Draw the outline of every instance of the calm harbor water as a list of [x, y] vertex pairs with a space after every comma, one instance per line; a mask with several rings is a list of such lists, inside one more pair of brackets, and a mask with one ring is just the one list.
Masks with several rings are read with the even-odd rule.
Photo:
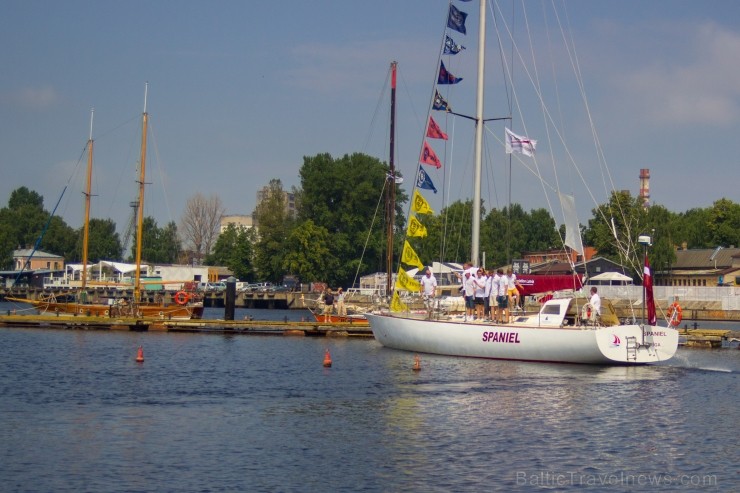
[[[562, 491], [572, 489], [596, 491], [740, 491], [737, 438], [739, 350], [680, 349], [676, 358], [660, 365], [640, 367], [599, 367], [477, 360], [423, 355], [421, 372], [412, 372], [413, 354], [381, 348], [373, 339], [327, 339], [1, 328], [4, 355], [0, 362], [0, 491], [94, 491], [348, 491]], [[249, 311], [255, 318], [300, 319], [302, 312]], [[326, 348], [334, 361], [331, 369], [321, 366]], [[145, 363], [134, 362], [138, 346], [144, 347]]]

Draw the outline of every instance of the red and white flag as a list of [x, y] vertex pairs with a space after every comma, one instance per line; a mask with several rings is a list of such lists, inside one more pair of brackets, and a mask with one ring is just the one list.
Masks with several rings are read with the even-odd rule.
[[648, 324], [654, 326], [657, 322], [656, 310], [653, 291], [653, 281], [647, 254], [645, 255], [643, 285], [645, 290], [645, 295], [647, 311]]
[[448, 135], [441, 130], [441, 129], [430, 115], [429, 122], [426, 137], [438, 139], [448, 140]]
[[520, 136], [514, 133], [507, 128], [505, 128], [506, 140], [506, 153], [521, 153], [530, 157], [534, 156], [536, 147], [537, 141], [524, 136]]
[[424, 164], [435, 166], [437, 168], [441, 168], [443, 165], [430, 145], [425, 141], [423, 145], [423, 149], [420, 158], [420, 162]]

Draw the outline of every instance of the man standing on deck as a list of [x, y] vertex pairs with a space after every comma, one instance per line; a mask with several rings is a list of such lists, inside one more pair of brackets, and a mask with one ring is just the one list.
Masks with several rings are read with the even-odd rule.
[[601, 306], [600, 297], [597, 291], [597, 287], [593, 286], [590, 291], [591, 295], [589, 303], [591, 304], [592, 309], [592, 313], [591, 320], [594, 321], [598, 320], [600, 316], [600, 310]]
[[427, 267], [425, 274], [421, 279], [422, 295], [427, 312], [427, 318], [432, 319], [434, 304], [434, 300], [436, 296], [437, 281], [431, 270], [431, 268]]
[[509, 323], [508, 296], [508, 287], [509, 283], [508, 278], [504, 273], [503, 269], [497, 269], [498, 285], [498, 290], [496, 299], [498, 307], [499, 323], [504, 324]]

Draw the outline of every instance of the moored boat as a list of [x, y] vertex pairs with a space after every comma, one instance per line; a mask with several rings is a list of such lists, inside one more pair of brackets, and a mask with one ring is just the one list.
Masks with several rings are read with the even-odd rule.
[[86, 300], [85, 290], [88, 279], [88, 255], [91, 182], [93, 158], [92, 115], [88, 145], [88, 161], [85, 198], [86, 196], [83, 236], [81, 287], [76, 294], [76, 300], [71, 302], [57, 300], [54, 295], [38, 300], [9, 297], [5, 298], [10, 301], [30, 304], [43, 314], [102, 317], [156, 317], [168, 319], [197, 319], [202, 318], [204, 307], [201, 297], [194, 293], [183, 291], [178, 292], [173, 298], [174, 303], [165, 303], [164, 300], [154, 301], [143, 300], [142, 291], [141, 266], [144, 208], [144, 192], [146, 173], [146, 144], [148, 116], [145, 90], [144, 110], [142, 116], [142, 130], [140, 164], [137, 228], [134, 273], [133, 296], [130, 300], [121, 298], [111, 299], [104, 303], [91, 303]]

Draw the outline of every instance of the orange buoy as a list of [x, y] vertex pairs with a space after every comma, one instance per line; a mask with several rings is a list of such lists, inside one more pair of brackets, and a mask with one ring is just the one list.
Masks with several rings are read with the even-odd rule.
[[327, 349], [325, 353], [325, 356], [323, 362], [323, 366], [326, 367], [330, 367], [332, 366], [332, 362], [329, 350]]
[[415, 355], [414, 362], [413, 371], [420, 371], [421, 369], [421, 361], [419, 356], [417, 355]]
[[144, 362], [143, 347], [141, 346], [140, 345], [137, 352], [136, 361], [137, 362], [142, 363]]

